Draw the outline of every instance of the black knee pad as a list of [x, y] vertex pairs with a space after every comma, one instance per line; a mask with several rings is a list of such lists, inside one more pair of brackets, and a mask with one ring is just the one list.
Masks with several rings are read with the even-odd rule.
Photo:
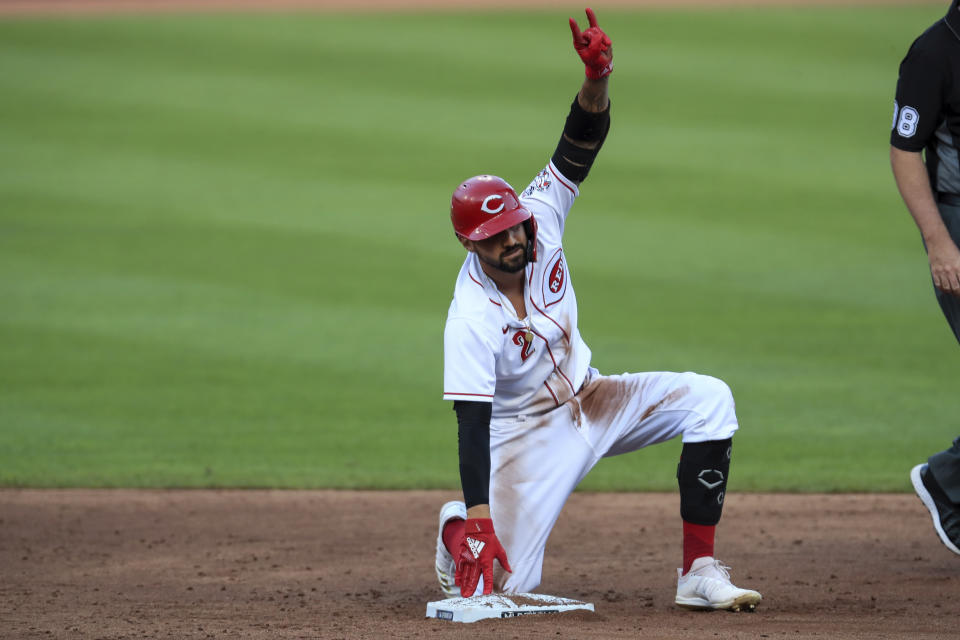
[[684, 443], [677, 472], [681, 501], [681, 518], [689, 523], [708, 526], [717, 524], [720, 520], [729, 471], [732, 443], [732, 439], [694, 443]]

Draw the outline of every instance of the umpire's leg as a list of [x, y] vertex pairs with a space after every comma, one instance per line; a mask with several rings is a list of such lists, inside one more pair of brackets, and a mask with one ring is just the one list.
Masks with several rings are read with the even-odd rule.
[[960, 505], [960, 437], [958, 437], [949, 449], [935, 454], [928, 459], [929, 469], [937, 483], [955, 505]]
[[[947, 320], [956, 338], [960, 343], [960, 297], [941, 291], [935, 287], [936, 297]], [[954, 242], [960, 247], [960, 206], [955, 206], [939, 203], [939, 209], [943, 220]]]

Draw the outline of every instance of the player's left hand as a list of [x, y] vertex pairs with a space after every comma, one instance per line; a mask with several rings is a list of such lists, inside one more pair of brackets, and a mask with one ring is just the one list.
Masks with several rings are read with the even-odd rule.
[[612, 71], [613, 66], [612, 57], [612, 44], [610, 39], [599, 27], [594, 12], [590, 7], [585, 9], [590, 26], [585, 31], [581, 32], [575, 20], [571, 17], [569, 21], [573, 37], [574, 47], [586, 67], [585, 72], [588, 78], [595, 80], [608, 76]]
[[483, 595], [493, 593], [493, 562], [496, 558], [505, 570], [511, 572], [506, 553], [496, 535], [491, 518], [468, 518], [466, 522], [464, 536], [456, 562], [455, 584], [460, 587], [462, 597], [471, 597], [475, 592], [481, 576], [483, 577]]

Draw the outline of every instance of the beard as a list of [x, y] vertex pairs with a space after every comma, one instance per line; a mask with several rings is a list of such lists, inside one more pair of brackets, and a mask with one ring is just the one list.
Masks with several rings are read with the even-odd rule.
[[[528, 262], [526, 249], [517, 245], [517, 247], [512, 247], [504, 251], [497, 260], [491, 259], [484, 256], [479, 256], [483, 262], [501, 271], [508, 273], [516, 273], [525, 269]], [[515, 255], [507, 256], [519, 246], [520, 252]]]

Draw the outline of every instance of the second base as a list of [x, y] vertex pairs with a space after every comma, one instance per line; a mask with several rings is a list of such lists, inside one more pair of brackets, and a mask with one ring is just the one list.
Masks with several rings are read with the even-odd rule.
[[521, 593], [517, 594], [502, 594], [476, 595], [469, 598], [452, 598], [427, 603], [426, 617], [466, 623], [493, 618], [510, 618], [528, 615], [555, 613], [577, 610], [594, 611], [594, 604], [571, 599], [532, 593]]

